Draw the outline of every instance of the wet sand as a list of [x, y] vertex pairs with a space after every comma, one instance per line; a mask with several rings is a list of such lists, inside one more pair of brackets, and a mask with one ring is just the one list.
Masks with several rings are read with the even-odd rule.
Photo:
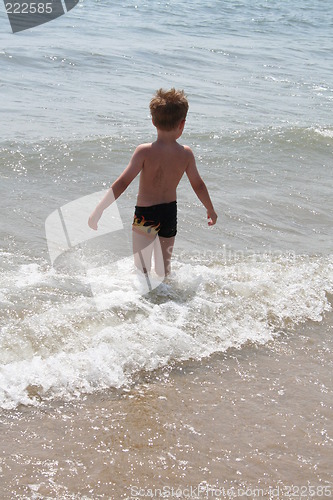
[[181, 363], [150, 373], [141, 373], [130, 388], [94, 394], [74, 402], [42, 402], [40, 407], [22, 407], [12, 411], [1, 411], [2, 449], [0, 467], [0, 495], [3, 500], [19, 498], [99, 499], [174, 498], [326, 498], [333, 496], [333, 421], [332, 417], [333, 395], [333, 316], [330, 312], [321, 324], [309, 323], [288, 334], [283, 333], [266, 345], [247, 345], [239, 350], [230, 350], [201, 361]]

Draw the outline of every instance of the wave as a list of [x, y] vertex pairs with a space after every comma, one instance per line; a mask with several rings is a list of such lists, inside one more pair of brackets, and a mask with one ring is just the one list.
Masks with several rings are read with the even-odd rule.
[[255, 142], [270, 145], [280, 142], [280, 146], [284, 142], [302, 148], [311, 146], [316, 147], [326, 144], [325, 139], [333, 139], [333, 131], [332, 126], [316, 125], [310, 127], [306, 126], [287, 125], [277, 127], [273, 126], [253, 128], [243, 128], [223, 131], [218, 133], [201, 135], [194, 135], [196, 142], [203, 138], [205, 141], [214, 140], [222, 141], [228, 144], [238, 144], [251, 145]]
[[313, 129], [316, 134], [325, 138], [333, 139], [333, 129], [331, 128], [323, 128], [319, 127]]
[[[248, 343], [265, 344], [283, 332], [297, 332], [296, 326], [307, 321], [321, 321], [325, 313], [331, 309], [330, 296], [333, 292], [333, 266], [331, 257], [283, 255], [221, 256], [182, 254], [175, 260], [173, 276], [146, 295], [142, 290], [139, 278], [131, 272], [131, 263], [123, 261], [117, 268], [113, 266], [91, 269], [89, 273], [80, 271], [62, 272], [36, 262], [5, 270], [1, 277], [2, 325], [0, 340], [1, 363], [0, 374], [0, 406], [9, 410], [20, 404], [40, 404], [52, 398], [76, 398], [84, 394], [111, 388], [119, 388], [129, 385], [143, 371], [151, 371], [191, 359], [200, 360], [215, 353], [224, 352], [233, 347], [239, 348]], [[99, 287], [90, 286], [100, 282]]]
[[[2, 173], [5, 177], [7, 171], [17, 172], [18, 175], [36, 174], [47, 171], [48, 175], [54, 171], [61, 172], [68, 167], [72, 161], [84, 167], [88, 161], [90, 166], [94, 161], [105, 162], [118, 161], [120, 150], [127, 159], [136, 145], [130, 129], [127, 135], [88, 135], [83, 137], [65, 139], [53, 138], [36, 141], [2, 141], [0, 149], [2, 160]], [[220, 152], [220, 145], [233, 147], [238, 144], [247, 147], [262, 145], [272, 146], [275, 142], [279, 147], [285, 143], [289, 149], [291, 145], [301, 149], [313, 147], [314, 149], [328, 145], [327, 140], [333, 139], [333, 127], [328, 125], [298, 126], [294, 125], [258, 127], [253, 128], [245, 126], [241, 128], [225, 129], [212, 133], [208, 131], [199, 133], [192, 131], [189, 138], [192, 146], [200, 150], [201, 146], [206, 156]], [[219, 144], [219, 149], [215, 150], [214, 145]], [[142, 136], [140, 140], [145, 140], [147, 136]], [[322, 152], [330, 154], [325, 148]]]

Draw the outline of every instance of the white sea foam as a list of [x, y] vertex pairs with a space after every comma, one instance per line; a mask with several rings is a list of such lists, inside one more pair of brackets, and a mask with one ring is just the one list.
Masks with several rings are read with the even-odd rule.
[[[19, 281], [20, 287], [15, 289], [26, 306], [15, 313], [18, 301], [10, 301], [12, 305], [1, 332], [0, 405], [5, 408], [12, 408], [21, 403], [30, 404], [53, 397], [69, 398], [110, 387], [118, 388], [130, 383], [135, 375], [142, 370], [149, 371], [188, 359], [199, 359], [232, 347], [241, 347], [245, 342], [265, 343], [285, 329], [289, 331], [306, 320], [321, 321], [324, 313], [331, 308], [327, 295], [333, 292], [333, 266], [330, 257], [258, 256], [238, 258], [227, 262], [211, 262], [208, 266], [196, 259], [175, 262], [173, 277], [146, 295], [142, 295], [139, 288], [133, 285], [133, 274], [123, 272], [104, 276], [104, 283], [108, 282], [107, 296], [108, 308], [96, 307], [96, 301], [105, 301], [106, 293], [104, 285], [92, 295], [78, 282], [87, 280], [87, 275], [75, 277], [77, 285], [73, 286], [73, 276], [61, 274], [56, 276], [53, 269], [43, 269], [36, 265], [20, 267], [15, 273], [15, 279], [8, 273], [9, 290]], [[38, 295], [41, 286], [44, 292]]]
[[333, 129], [325, 128], [314, 128], [315, 132], [323, 137], [332, 139], [333, 137]]

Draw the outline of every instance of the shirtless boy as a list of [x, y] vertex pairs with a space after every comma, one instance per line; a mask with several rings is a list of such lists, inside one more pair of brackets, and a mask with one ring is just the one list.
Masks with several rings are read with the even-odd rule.
[[150, 103], [150, 110], [153, 124], [157, 130], [157, 139], [153, 143], [138, 145], [127, 167], [114, 183], [90, 216], [88, 223], [92, 229], [97, 230], [97, 224], [104, 210], [123, 193], [136, 176], [140, 173], [139, 188], [132, 229], [134, 262], [138, 269], [145, 273], [150, 272], [153, 248], [155, 255], [155, 270], [158, 275], [165, 276], [170, 273], [172, 252], [177, 231], [177, 212], [176, 189], [184, 173], [186, 173], [193, 189], [207, 211], [208, 225], [215, 225], [217, 217], [206, 186], [197, 169], [193, 153], [189, 147], [180, 145], [177, 141], [183, 133], [188, 109], [188, 102], [183, 91], [173, 89], [166, 91], [162, 89], [158, 90]]

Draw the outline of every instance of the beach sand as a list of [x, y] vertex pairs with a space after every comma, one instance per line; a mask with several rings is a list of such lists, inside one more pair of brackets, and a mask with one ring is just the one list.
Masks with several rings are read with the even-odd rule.
[[332, 408], [333, 340], [332, 336], [333, 314], [328, 313], [322, 323], [309, 323], [295, 328], [295, 333], [281, 334], [266, 345], [249, 344], [238, 350], [232, 349], [201, 361], [189, 361], [149, 373], [140, 373], [131, 387], [88, 395], [74, 402], [55, 401], [36, 407], [21, 407], [14, 411], [1, 411], [2, 449], [0, 486], [2, 499], [25, 498], [131, 499], [140, 498], [200, 498], [326, 498], [332, 495], [333, 483], [332, 463], [333, 433]]

